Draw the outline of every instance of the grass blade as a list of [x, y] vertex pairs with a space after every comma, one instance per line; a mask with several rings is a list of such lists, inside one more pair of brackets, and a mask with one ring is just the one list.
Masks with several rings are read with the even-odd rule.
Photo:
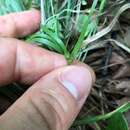
[[111, 112], [107, 114], [94, 117], [84, 117], [81, 119], [76, 121], [73, 126], [77, 126], [81, 125], [94, 123], [99, 121], [108, 119], [113, 115], [118, 112], [122, 113], [127, 112], [130, 108], [130, 102], [129, 102], [127, 103], [126, 103], [112, 112]]
[[85, 18], [83, 27], [81, 33], [81, 35], [80, 35], [78, 40], [71, 54], [71, 55], [74, 59], [77, 55], [80, 49], [85, 37], [86, 31], [87, 31], [91, 16], [92, 16], [95, 9], [97, 5], [98, 1], [99, 0], [94, 0], [91, 10], [87, 18]]
[[107, 130], [129, 130], [128, 125], [128, 123], [126, 119], [122, 113], [120, 112], [118, 112], [112, 116], [111, 117], [108, 121], [108, 125], [106, 129]]

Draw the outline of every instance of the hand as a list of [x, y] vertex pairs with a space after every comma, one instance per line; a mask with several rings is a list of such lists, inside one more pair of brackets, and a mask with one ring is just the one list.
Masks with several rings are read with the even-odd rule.
[[15, 82], [21, 82], [19, 83], [30, 85], [31, 87], [0, 117], [0, 126], [1, 130], [67, 130], [72, 124], [74, 120], [79, 112], [89, 93], [92, 85], [94, 81], [94, 73], [89, 67], [84, 64], [80, 63], [76, 63], [72, 65], [68, 66], [63, 56], [32, 45], [16, 39], [14, 39], [18, 37], [22, 37], [31, 33], [37, 30], [39, 26], [40, 22], [40, 13], [35, 10], [31, 11], [26, 11], [21, 13], [17, 13], [11, 14], [4, 16], [0, 16], [0, 60], [0, 86], [6, 85]]

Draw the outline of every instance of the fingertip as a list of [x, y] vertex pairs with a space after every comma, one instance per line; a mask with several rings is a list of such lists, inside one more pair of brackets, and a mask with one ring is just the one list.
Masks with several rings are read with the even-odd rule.
[[[62, 124], [66, 124], [66, 126], [70, 126], [75, 117], [79, 114], [78, 113], [83, 105], [90, 92], [92, 85], [92, 76], [90, 70], [85, 66], [73, 65], [69, 65], [71, 66], [64, 66], [55, 70], [50, 73], [49, 73], [38, 81], [34, 86], [35, 90], [36, 88], [37, 90], [39, 85], [39, 94], [42, 90], [42, 93], [44, 97], [45, 100], [45, 97], [47, 102], [48, 101], [56, 112], [58, 115], [62, 120]], [[56, 99], [51, 102], [50, 102], [50, 97], [48, 100], [48, 96], [46, 97], [45, 96], [46, 94], [52, 97], [51, 99]], [[59, 104], [55, 105], [53, 105], [57, 103]]]
[[3, 16], [0, 16], [0, 36], [7, 37], [23, 37], [30, 34], [34, 32], [39, 28], [40, 22], [40, 12], [37, 10], [36, 10], [32, 9], [34, 10], [19, 12], [15, 13], [11, 13]]
[[40, 11], [35, 9], [30, 9], [32, 10], [22, 12], [26, 14], [33, 19], [35, 21], [37, 22], [35, 23], [40, 23]]
[[72, 66], [65, 67], [61, 72], [59, 78], [60, 83], [73, 95], [78, 102], [82, 101], [80, 100], [87, 97], [91, 89], [93, 83], [93, 79], [92, 75], [90, 71], [87, 67], [76, 65], [70, 65]]
[[84, 67], [87, 69], [88, 69], [88, 70], [91, 74], [93, 82], [93, 85], [95, 83], [96, 79], [96, 75], [93, 68], [86, 64], [82, 62], [76, 61], [75, 62], [74, 60], [73, 65]]
[[67, 65], [67, 62], [64, 56], [56, 53], [52, 53], [52, 57], [54, 58], [54, 68], [57, 68]]
[[[32, 33], [36, 31], [39, 27], [40, 25], [40, 11], [39, 11], [35, 9], [31, 9], [33, 10], [25, 11], [20, 13], [14, 14], [14, 18], [15, 22], [17, 25], [17, 31], [18, 29], [17, 33], [18, 31], [18, 37], [22, 37]], [[17, 14], [17, 18], [16, 16]]]

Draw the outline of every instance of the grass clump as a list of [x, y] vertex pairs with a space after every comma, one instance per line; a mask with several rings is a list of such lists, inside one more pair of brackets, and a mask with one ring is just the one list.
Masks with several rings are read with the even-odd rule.
[[[41, 13], [42, 19], [40, 31], [26, 39], [28, 40], [26, 41], [33, 43], [37, 43], [41, 46], [57, 52], [63, 54], [67, 60], [69, 64], [73, 62], [73, 60], [79, 57], [79, 54], [82, 48], [81, 47], [83, 42], [85, 38], [89, 37], [95, 33], [96, 33], [98, 24], [98, 22], [97, 17], [93, 18], [96, 11], [99, 15], [102, 11], [104, 6], [105, 6], [105, 2], [104, 0], [102, 1], [94, 0], [91, 7], [87, 10], [87, 12], [83, 10], [84, 14], [85, 12], [88, 14], [83, 17], [80, 16], [83, 15], [81, 8], [82, 8], [82, 3], [83, 5], [87, 4], [86, 1], [80, 0], [73, 2], [71, 0], [67, 0], [63, 2], [55, 2], [51, 0], [47, 2], [47, 1], [42, 2], [44, 1], [40, 0], [43, 5], [42, 7], [41, 5]], [[74, 41], [78, 40], [76, 41], [78, 42], [74, 43], [73, 43], [72, 47], [68, 52], [68, 44], [71, 44], [69, 38], [70, 40], [73, 33], [79, 34], [78, 38], [79, 37], [77, 40], [76, 36]], [[80, 26], [80, 27], [78, 25], [79, 19], [80, 21], [82, 17], [83, 22]], [[49, 2], [52, 4], [47, 4]], [[80, 30], [78, 29], [83, 28]], [[58, 7], [61, 6], [61, 8]], [[78, 58], [81, 59], [81, 58], [82, 57]]]
[[[48, 0], [20, 0], [1, 0], [0, 4], [2, 8], [1, 7], [0, 14], [3, 15], [12, 12], [17, 12], [30, 9], [30, 8], [35, 7], [40, 8], [41, 10], [41, 24], [40, 28], [38, 32], [26, 38], [28, 42], [37, 44], [40, 46], [59, 53], [64, 55], [67, 60], [69, 64], [73, 62], [74, 59], [82, 59], [82, 57], [80, 54], [82, 51], [82, 44], [85, 38], [89, 37], [96, 33], [98, 25], [98, 17], [102, 12], [104, 8], [106, 0], [95, 0], [91, 3], [90, 7], [86, 10], [82, 10], [82, 6], [87, 6], [88, 2], [89, 1], [81, 0], [74, 0], [76, 1], [68, 0], [63, 1], [57, 0], [58, 1]], [[74, 38], [74, 42], [73, 44], [70, 40], [73, 34], [77, 34]], [[68, 50], [68, 45], [70, 44], [72, 45], [71, 49]], [[84, 21], [81, 24], [80, 21]]]

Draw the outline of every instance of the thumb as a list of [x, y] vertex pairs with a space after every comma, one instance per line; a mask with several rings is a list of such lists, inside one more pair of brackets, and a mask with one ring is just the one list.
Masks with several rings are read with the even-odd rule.
[[93, 79], [93, 77], [91, 71], [88, 67], [80, 65], [72, 65], [55, 70], [52, 72], [43, 77], [30, 88], [12, 107], [8, 109], [8, 110], [5, 114], [4, 113], [0, 119], [0, 125], [2, 129], [3, 130], [44, 130], [66, 130], [71, 126], [73, 122], [80, 110], [84, 102], [90, 91], [92, 85]]

